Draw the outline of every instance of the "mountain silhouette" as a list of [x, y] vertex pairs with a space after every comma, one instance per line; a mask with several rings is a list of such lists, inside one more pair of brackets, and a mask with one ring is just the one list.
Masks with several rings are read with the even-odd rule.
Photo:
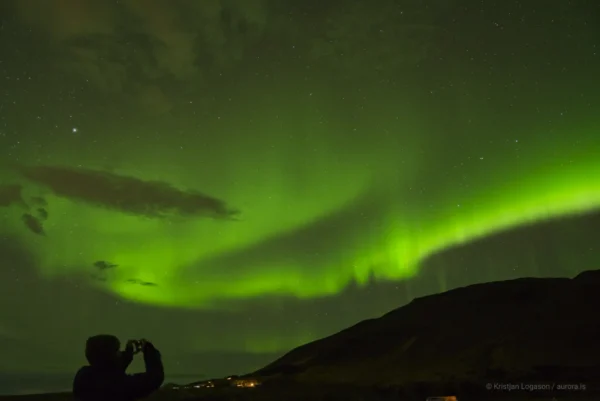
[[600, 353], [600, 324], [597, 306], [600, 295], [600, 271], [586, 271], [573, 278], [525, 278], [507, 281], [478, 284], [416, 299], [407, 305], [392, 311], [379, 318], [363, 321], [334, 335], [300, 346], [253, 374], [265, 380], [283, 378], [303, 383], [346, 384], [385, 388], [420, 383], [480, 383], [518, 379], [553, 380], [557, 379], [598, 382]]

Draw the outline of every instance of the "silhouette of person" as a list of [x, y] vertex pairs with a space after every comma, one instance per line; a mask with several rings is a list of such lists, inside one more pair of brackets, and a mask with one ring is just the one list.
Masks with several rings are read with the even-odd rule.
[[[120, 342], [117, 337], [110, 335], [98, 335], [89, 338], [86, 343], [85, 355], [89, 365], [81, 367], [74, 378], [73, 387], [73, 394], [76, 399], [82, 401], [99, 401], [103, 400], [120, 401], [131, 401], [146, 397], [159, 389], [164, 380], [164, 371], [160, 353], [148, 340], [128, 341], [124, 351], [120, 351]], [[140, 351], [144, 354], [145, 372], [131, 375], [126, 374], [126, 369], [132, 361], [134, 354]]]

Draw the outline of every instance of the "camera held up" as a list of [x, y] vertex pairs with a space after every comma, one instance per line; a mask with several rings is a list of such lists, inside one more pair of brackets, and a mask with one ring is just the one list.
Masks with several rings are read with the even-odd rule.
[[136, 354], [142, 351], [143, 351], [145, 344], [145, 340], [130, 340], [129, 343], [131, 344], [133, 351], [134, 354]]

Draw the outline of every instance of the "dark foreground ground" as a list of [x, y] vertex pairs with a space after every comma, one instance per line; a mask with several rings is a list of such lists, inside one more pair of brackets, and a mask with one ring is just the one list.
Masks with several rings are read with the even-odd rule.
[[[425, 401], [427, 396], [399, 394], [391, 392], [386, 394], [372, 389], [326, 387], [322, 386], [311, 388], [293, 386], [285, 388], [281, 387], [269, 387], [246, 389], [240, 388], [177, 390], [163, 390], [150, 397], [149, 401], [183, 400], [216, 401], [343, 401]], [[523, 400], [540, 401], [560, 400], [600, 401], [600, 394], [582, 391], [578, 392], [547, 394], [513, 391], [509, 393], [493, 392], [469, 396], [465, 395], [457, 397], [459, 401], [519, 401]], [[9, 396], [0, 397], [0, 401], [69, 401], [74, 399], [70, 393], [63, 393], [59, 394], [52, 394]], [[429, 396], [449, 395], [450, 394], [435, 394]]]

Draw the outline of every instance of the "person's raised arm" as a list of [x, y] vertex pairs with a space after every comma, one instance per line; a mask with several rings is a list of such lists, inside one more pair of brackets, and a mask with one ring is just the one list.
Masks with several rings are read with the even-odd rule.
[[125, 349], [121, 354], [120, 363], [122, 366], [123, 371], [126, 371], [129, 366], [133, 360], [134, 355], [136, 351], [135, 348], [135, 341], [131, 340], [129, 340], [126, 345]]
[[145, 365], [145, 372], [126, 376], [124, 386], [125, 393], [130, 397], [135, 399], [140, 398], [144, 398], [160, 388], [164, 381], [164, 370], [160, 352], [149, 342], [143, 339], [143, 345], [142, 349]]

